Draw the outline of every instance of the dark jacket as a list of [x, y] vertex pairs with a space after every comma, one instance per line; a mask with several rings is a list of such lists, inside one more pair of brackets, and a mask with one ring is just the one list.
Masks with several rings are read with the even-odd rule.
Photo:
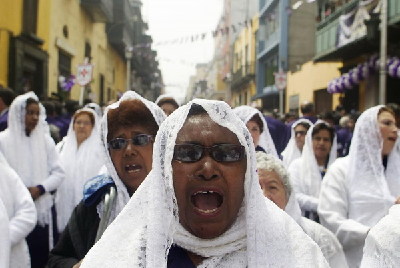
[[106, 176], [101, 175], [92, 179], [85, 185], [84, 198], [75, 208], [70, 218], [68, 223], [55, 247], [51, 251], [49, 255], [48, 268], [70, 268], [77, 263], [82, 260], [90, 249], [95, 244], [95, 240], [100, 220], [97, 211], [97, 206], [109, 190], [110, 187], [114, 186], [112, 179]]

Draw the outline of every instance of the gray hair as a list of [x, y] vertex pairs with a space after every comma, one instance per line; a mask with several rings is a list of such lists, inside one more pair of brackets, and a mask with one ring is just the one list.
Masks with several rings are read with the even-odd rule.
[[268, 171], [275, 171], [283, 184], [284, 185], [287, 199], [289, 199], [290, 196], [292, 191], [292, 187], [290, 183], [289, 174], [284, 166], [282, 161], [279, 159], [271, 155], [258, 151], [257, 153], [256, 151], [257, 170], [261, 170], [260, 169]]

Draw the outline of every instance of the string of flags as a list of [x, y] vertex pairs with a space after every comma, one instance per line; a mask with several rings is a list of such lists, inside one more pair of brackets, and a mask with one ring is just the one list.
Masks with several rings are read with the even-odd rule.
[[[219, 36], [225, 36], [231, 33], [235, 33], [243, 28], [252, 27], [254, 22], [250, 19], [249, 19], [237, 23], [237, 24], [228, 25], [224, 27], [220, 27], [214, 30], [207, 32], [198, 33], [186, 36], [179, 37], [174, 39], [161, 41], [154, 43], [147, 43], [137, 44], [131, 47], [134, 51], [136, 49], [147, 48], [154, 46], [178, 45], [180, 44], [197, 42], [202, 41], [208, 37], [216, 38]], [[292, 11], [297, 9], [305, 2], [310, 3], [316, 0], [300, 0], [292, 6], [288, 6], [286, 9], [287, 14], [291, 16]], [[275, 11], [266, 15], [264, 19], [265, 23], [270, 23], [276, 20], [278, 16]]]

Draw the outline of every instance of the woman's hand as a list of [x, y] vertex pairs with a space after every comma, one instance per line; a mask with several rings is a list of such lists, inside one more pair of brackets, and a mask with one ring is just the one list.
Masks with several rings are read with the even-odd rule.
[[400, 198], [399, 196], [395, 202], [395, 204], [400, 204]]
[[72, 268], [79, 268], [83, 260], [83, 258], [79, 263], [75, 264]]
[[39, 188], [37, 187], [28, 187], [28, 189], [31, 195], [33, 200], [35, 200], [41, 196], [41, 192]]

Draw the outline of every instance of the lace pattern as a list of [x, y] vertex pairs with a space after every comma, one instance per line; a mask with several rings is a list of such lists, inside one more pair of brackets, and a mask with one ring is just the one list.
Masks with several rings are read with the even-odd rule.
[[[350, 162], [349, 170], [348, 174], [349, 178], [349, 218], [360, 222], [368, 226], [373, 226], [384, 216], [388, 213], [389, 208], [393, 205], [399, 193], [392, 192], [396, 187], [389, 188], [388, 184], [397, 181], [400, 176], [400, 155], [399, 151], [394, 148], [388, 158], [388, 162], [386, 172], [382, 163], [382, 158], [381, 154], [383, 142], [378, 123], [378, 112], [384, 106], [376, 106], [364, 111], [357, 121], [354, 132], [349, 154]], [[371, 211], [372, 207], [374, 211], [366, 216], [366, 211]]]
[[[45, 120], [46, 114], [43, 105], [39, 103], [39, 120], [35, 128], [28, 137], [25, 132], [25, 126], [26, 104], [27, 99], [31, 98], [39, 102], [39, 98], [32, 92], [28, 92], [15, 98], [9, 109], [8, 128], [0, 134], [0, 148], [11, 167], [18, 173], [24, 183], [28, 187], [35, 186], [40, 184], [49, 176], [48, 169], [48, 161], [46, 139], [46, 135], [49, 139], [49, 129]], [[34, 201], [38, 214], [38, 223], [43, 226], [50, 223], [50, 209], [53, 203], [53, 197], [48, 193], [46, 193]]]
[[[209, 257], [198, 267], [328, 267], [326, 262], [319, 249], [292, 219], [270, 201], [266, 201], [260, 188], [256, 171], [254, 146], [249, 133], [243, 122], [235, 115], [227, 104], [223, 102], [197, 99], [181, 107], [168, 117], [161, 126], [155, 140], [153, 158], [153, 169], [134, 194], [129, 202], [105, 232], [103, 236], [90, 251], [82, 263], [82, 268], [95, 267], [166, 267], [169, 248], [173, 242], [193, 252]], [[226, 127], [236, 134], [241, 144], [246, 147], [247, 163], [247, 170], [245, 176], [245, 197], [243, 201], [243, 206], [234, 225], [225, 233], [215, 239], [207, 240], [202, 240], [191, 235], [179, 224], [178, 209], [173, 186], [172, 169], [171, 163], [177, 134], [185, 121], [190, 108], [193, 103], [201, 105], [215, 122], [222, 126]]]
[[[165, 113], [154, 103], [144, 98], [137, 93], [133, 91], [126, 91], [121, 97], [119, 101], [108, 106], [105, 111], [103, 117], [101, 121], [100, 128], [102, 148], [102, 152], [101, 154], [104, 162], [107, 169], [107, 175], [111, 176], [111, 177], [115, 183], [117, 191], [117, 199], [114, 206], [111, 211], [111, 215], [108, 224], [110, 224], [122, 210], [125, 205], [127, 204], [130, 199], [130, 197], [126, 188], [123, 183], [120, 179], [113, 164], [110, 156], [108, 150], [107, 138], [108, 132], [108, 126], [107, 117], [109, 109], [114, 109], [118, 108], [121, 102], [127, 100], [131, 100], [138, 99], [149, 109], [159, 127], [163, 121], [166, 117]], [[100, 202], [97, 208], [98, 213], [100, 218], [102, 218], [103, 212], [103, 202]]]
[[286, 147], [282, 153], [281, 154], [283, 159], [283, 163], [286, 168], [288, 168], [291, 163], [292, 162], [296, 159], [300, 157], [301, 157], [301, 152], [297, 146], [295, 138], [295, 133], [294, 129], [300, 124], [298, 123], [306, 123], [312, 126], [313, 124], [310, 120], [302, 118], [293, 123], [291, 127], [291, 137]]
[[255, 108], [248, 106], [243, 105], [238, 107], [234, 109], [234, 111], [239, 118], [246, 124], [255, 114], [258, 114], [261, 119], [263, 123], [263, 131], [260, 136], [259, 143], [260, 146], [264, 149], [267, 154], [271, 154], [277, 157], [278, 157], [278, 155], [273, 141], [271, 136], [269, 132], [268, 125], [264, 117], [260, 111]]
[[391, 208], [388, 215], [384, 217], [381, 221], [372, 228], [367, 236], [364, 248], [364, 256], [361, 264], [361, 268], [385, 267], [390, 268], [398, 267], [400, 260], [400, 253], [397, 251], [400, 247], [400, 229], [399, 225], [400, 217], [400, 205], [396, 205]]

